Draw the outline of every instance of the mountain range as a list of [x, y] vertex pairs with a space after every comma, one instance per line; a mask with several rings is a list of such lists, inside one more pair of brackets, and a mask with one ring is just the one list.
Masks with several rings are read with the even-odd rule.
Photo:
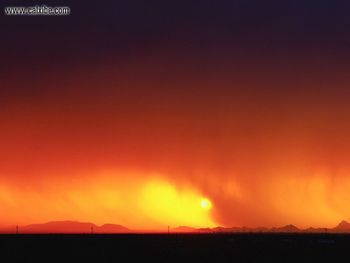
[[[105, 224], [101, 226], [88, 222], [68, 221], [52, 221], [41, 224], [32, 224], [24, 226], [13, 226], [4, 228], [0, 228], [0, 233], [16, 233], [27, 234], [36, 233], [40, 234], [49, 233], [55, 234], [60, 233], [73, 234], [84, 233], [88, 234], [92, 233], [101, 234], [114, 234], [129, 233], [150, 232], [152, 231], [144, 231], [132, 230], [121, 225], [113, 224]], [[253, 228], [245, 227], [234, 227], [196, 228], [185, 226], [181, 226], [169, 229], [171, 233], [350, 233], [350, 223], [344, 220], [333, 228], [315, 228], [311, 227], [306, 229], [301, 229], [291, 224], [280, 227], [274, 227], [270, 228], [262, 227]]]
[[314, 228], [312, 227], [304, 229], [301, 229], [291, 224], [280, 227], [271, 227], [273, 228], [261, 227], [252, 228], [246, 227], [233, 227], [229, 228], [225, 227], [205, 228], [193, 228], [185, 226], [176, 227], [172, 229], [172, 232], [179, 233], [189, 232], [196, 233], [254, 233], [327, 233], [350, 233], [350, 223], [344, 220], [337, 225], [333, 228]]
[[5, 233], [11, 233], [16, 232], [25, 234], [36, 233], [65, 233], [69, 234], [80, 233], [129, 233], [133, 231], [123, 226], [114, 224], [105, 224], [101, 226], [98, 226], [92, 223], [87, 222], [67, 221], [53, 221], [41, 224], [32, 224], [24, 226], [20, 226], [17, 228], [16, 226], [8, 227], [1, 229], [0, 228], [0, 232]]
[[243, 227], [225, 228], [217, 228], [213, 229], [215, 233], [216, 232], [250, 232], [259, 233], [263, 232], [270, 233], [311, 233], [350, 233], [350, 223], [344, 220], [338, 224], [338, 225], [333, 228], [314, 228], [312, 227], [304, 229], [301, 229], [291, 224], [280, 227], [276, 227], [268, 228], [264, 227], [252, 228]]

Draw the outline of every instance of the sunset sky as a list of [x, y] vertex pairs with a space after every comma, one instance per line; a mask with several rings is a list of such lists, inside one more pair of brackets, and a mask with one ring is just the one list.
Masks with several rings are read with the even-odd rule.
[[[350, 3], [344, 0], [282, 1], [238, 0], [204, 1], [124, 1], [45, 1], [47, 5], [70, 6], [73, 14], [63, 17], [5, 17], [2, 12], [0, 21], [0, 226], [39, 223], [56, 220], [76, 220], [99, 224], [114, 223], [137, 229], [159, 230], [184, 225], [196, 227], [230, 226], [278, 226], [292, 223], [300, 227], [333, 227], [341, 220], [350, 218]], [[1, 6], [28, 5], [28, 1], [6, 1], [1, 2]]]

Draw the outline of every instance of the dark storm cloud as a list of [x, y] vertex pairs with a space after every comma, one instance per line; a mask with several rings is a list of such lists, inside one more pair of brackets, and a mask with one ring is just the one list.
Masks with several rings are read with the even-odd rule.
[[[7, 17], [1, 16], [2, 51], [8, 60], [23, 56], [25, 59], [33, 60], [44, 57], [69, 63], [87, 56], [91, 59], [102, 56], [116, 54], [122, 56], [129, 52], [139, 49], [144, 50], [155, 48], [167, 44], [174, 48], [185, 48], [196, 49], [200, 48], [217, 49], [221, 47], [258, 49], [263, 48], [301, 48], [315, 44], [329, 48], [341, 48], [348, 47], [349, 41], [350, 19], [348, 15], [350, 4], [344, 1], [219, 1], [139, 1], [70, 1], [40, 1], [44, 4], [54, 6], [70, 6], [72, 10], [72, 15], [67, 17]], [[1, 6], [30, 5], [29, 1], [3, 1]]]
[[[107, 63], [111, 60], [126, 60], [145, 54], [156, 54], [158, 49], [165, 49], [168, 54], [184, 53], [188, 58], [194, 54], [201, 56], [228, 56], [232, 54], [244, 54], [241, 56], [254, 56], [282, 50], [283, 54], [293, 56], [295, 52], [320, 50], [332, 56], [349, 56], [350, 22], [350, 4], [346, 1], [246, 1], [145, 1], [135, 0], [133, 1], [41, 1], [34, 3], [52, 6], [71, 6], [72, 15], [65, 17], [5, 17], [3, 13], [0, 17], [1, 49], [1, 70], [4, 78], [12, 78], [5, 73], [12, 69], [23, 75], [30, 70], [42, 71], [52, 67], [79, 67], [83, 65], [94, 65], [98, 62]], [[27, 1], [2, 1], [1, 6], [27, 6], [33, 4]]]
[[[280, 61], [274, 70], [279, 70], [290, 63], [296, 57], [303, 59], [308, 56], [321, 57], [318, 61], [312, 62], [317, 65], [323, 59], [322, 63], [331, 66], [347, 63], [349, 55], [350, 31], [350, 4], [346, 1], [260, 1], [256, 0], [222, 1], [148, 1], [134, 0], [132, 1], [41, 1], [34, 3], [52, 6], [70, 6], [73, 13], [69, 16], [59, 17], [5, 17], [3, 13], [0, 17], [1, 49], [0, 93], [2, 100], [10, 96], [35, 96], [43, 91], [36, 84], [47, 71], [59, 72], [63, 69], [70, 72], [82, 67], [96, 67], [101, 64], [113, 64], [138, 59], [144, 56], [162, 56], [171, 61], [175, 56], [180, 64], [188, 65], [188, 60], [193, 59], [191, 70], [208, 65], [209, 68], [232, 58], [252, 64], [257, 68], [269, 66], [264, 61], [276, 58]], [[8, 6], [26, 6], [34, 4], [26, 1], [1, 1], [1, 8]]]

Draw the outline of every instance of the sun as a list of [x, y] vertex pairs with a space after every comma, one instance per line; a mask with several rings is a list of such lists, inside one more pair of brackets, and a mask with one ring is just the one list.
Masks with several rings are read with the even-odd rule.
[[200, 206], [202, 209], [209, 210], [212, 206], [212, 205], [209, 199], [205, 198], [202, 198], [200, 201]]

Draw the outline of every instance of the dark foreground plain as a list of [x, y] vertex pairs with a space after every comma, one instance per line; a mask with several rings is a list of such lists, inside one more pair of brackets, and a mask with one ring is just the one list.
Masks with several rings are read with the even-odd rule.
[[96, 234], [66, 235], [62, 234], [32, 235], [0, 235], [0, 247], [1, 257], [1, 262], [94, 262], [130, 262], [135, 260], [142, 262], [254, 262], [350, 262], [350, 235], [336, 234], [265, 234], [132, 234], [108, 235]]

